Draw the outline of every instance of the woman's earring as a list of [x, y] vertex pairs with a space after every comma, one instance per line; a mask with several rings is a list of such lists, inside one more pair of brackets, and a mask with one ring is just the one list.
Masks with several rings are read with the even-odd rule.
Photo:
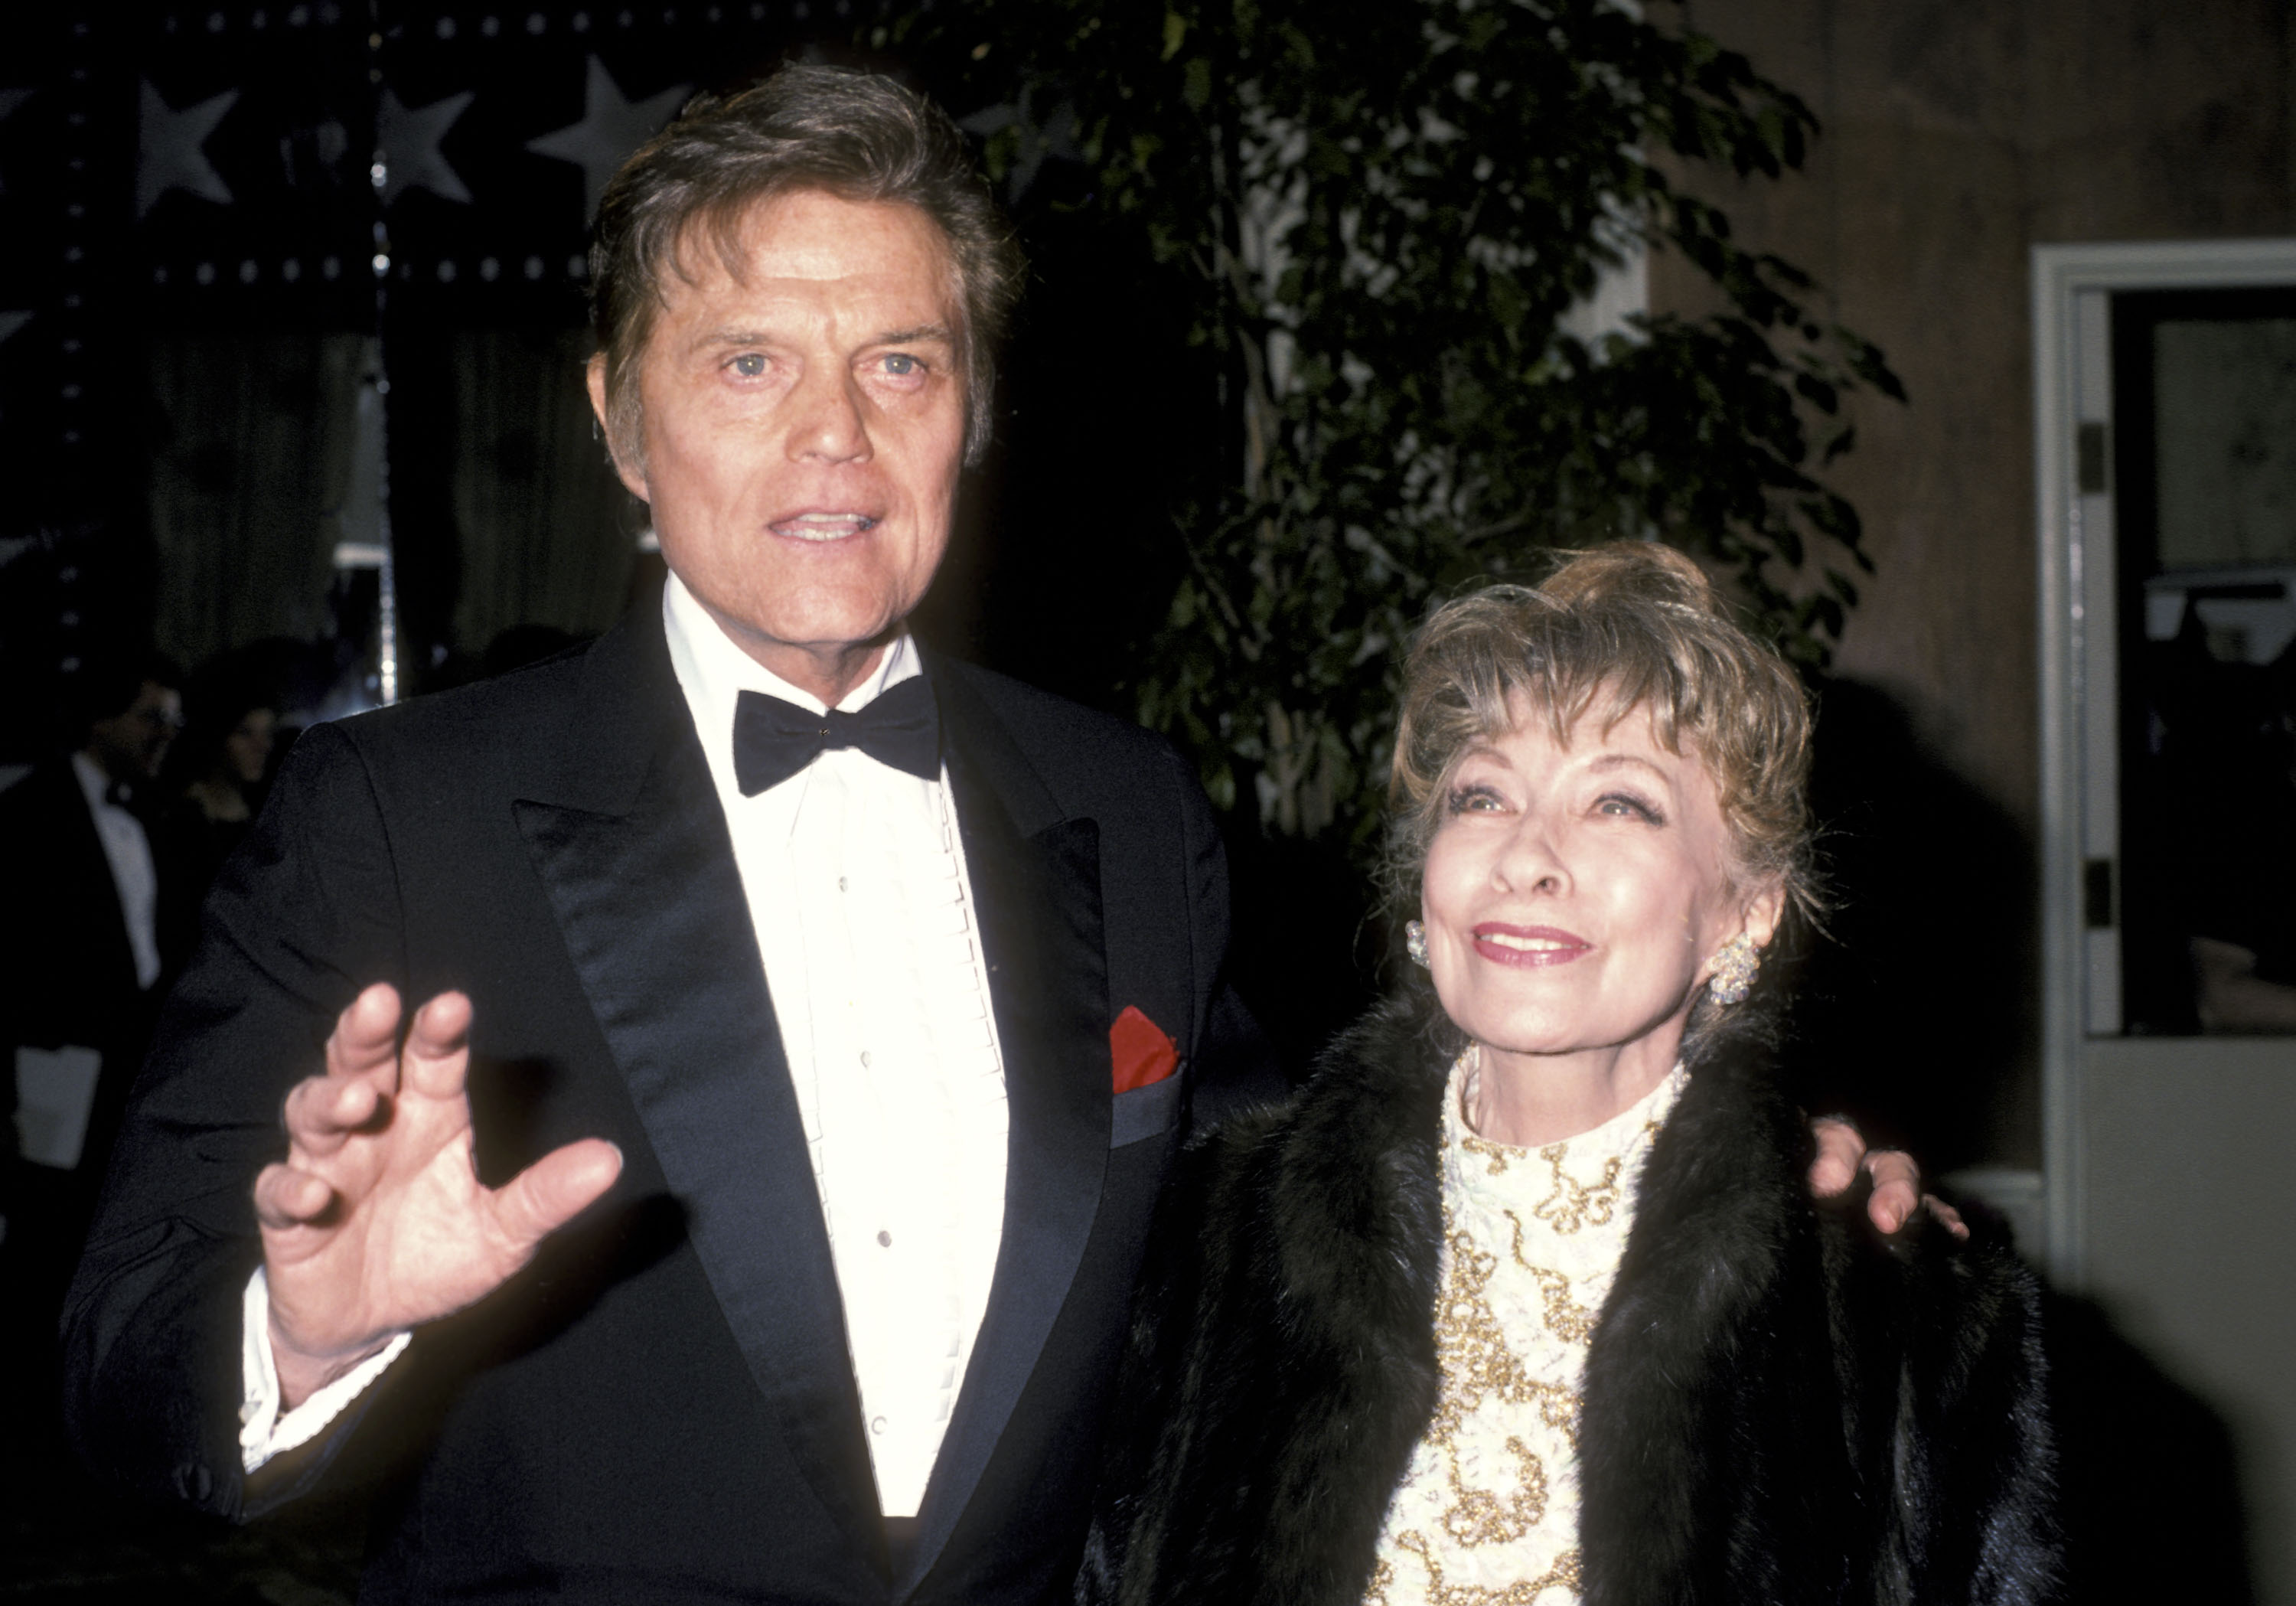
[[1742, 933], [1726, 942], [1715, 956], [1709, 987], [1710, 998], [1718, 1004], [1729, 1005], [1739, 1003], [1748, 996], [1760, 966], [1759, 951], [1748, 935]]
[[1422, 921], [1411, 920], [1406, 925], [1406, 951], [1410, 959], [1423, 968], [1430, 964], [1425, 928]]

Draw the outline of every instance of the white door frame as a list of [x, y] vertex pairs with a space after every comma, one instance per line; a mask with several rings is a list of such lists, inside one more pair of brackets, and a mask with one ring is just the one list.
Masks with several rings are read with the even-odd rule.
[[[2108, 488], [2112, 412], [2110, 296], [2122, 292], [2296, 285], [2296, 238], [2036, 245], [2030, 254], [2039, 645], [2045, 1259], [2061, 1285], [2081, 1287], [2087, 1261], [2082, 1090], [2084, 1047], [2091, 1035], [2117, 1034], [2120, 1018], [2119, 929], [2087, 927], [2084, 905], [2088, 865], [2103, 860], [2120, 881], [2116, 583], [2112, 495]], [[2095, 437], [2108, 463], [2106, 477], [2082, 487], [2079, 441], [2083, 424], [2108, 426]]]

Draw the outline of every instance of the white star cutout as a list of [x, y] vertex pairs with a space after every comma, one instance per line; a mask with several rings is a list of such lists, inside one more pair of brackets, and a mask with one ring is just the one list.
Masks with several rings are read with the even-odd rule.
[[681, 83], [639, 102], [627, 101], [596, 55], [587, 60], [584, 116], [580, 121], [529, 141], [525, 148], [537, 154], [574, 163], [583, 168], [585, 181], [585, 218], [594, 215], [608, 182], [627, 158], [671, 119], [688, 95], [691, 86]]
[[476, 95], [469, 89], [418, 108], [404, 106], [391, 88], [384, 88], [377, 118], [377, 141], [385, 162], [384, 205], [391, 205], [406, 188], [422, 187], [448, 201], [470, 205], [474, 198], [442, 152], [441, 142]]
[[144, 217], [168, 189], [176, 188], [219, 205], [231, 205], [234, 196], [204, 153], [204, 144], [240, 96], [237, 88], [226, 91], [180, 111], [170, 106], [147, 78], [141, 81], [141, 119], [137, 177], [138, 217]]

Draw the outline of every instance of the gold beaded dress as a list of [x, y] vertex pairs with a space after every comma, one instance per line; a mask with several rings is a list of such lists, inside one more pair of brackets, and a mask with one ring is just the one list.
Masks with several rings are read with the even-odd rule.
[[1444, 1243], [1435, 1328], [1440, 1377], [1439, 1404], [1387, 1511], [1365, 1606], [1566, 1606], [1579, 1600], [1576, 1437], [1587, 1341], [1626, 1246], [1640, 1166], [1687, 1078], [1679, 1065], [1637, 1104], [1589, 1132], [1538, 1149], [1509, 1148], [1476, 1136], [1462, 1114], [1477, 1061], [1472, 1048], [1453, 1065], [1445, 1095], [1440, 1158]]

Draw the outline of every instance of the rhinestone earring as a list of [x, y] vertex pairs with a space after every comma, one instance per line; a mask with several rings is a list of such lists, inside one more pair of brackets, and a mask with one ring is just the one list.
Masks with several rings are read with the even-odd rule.
[[1425, 968], [1430, 963], [1425, 928], [1422, 921], [1411, 920], [1406, 925], [1406, 951], [1410, 959], [1418, 965]]
[[1709, 984], [1710, 998], [1717, 1004], [1734, 1005], [1747, 998], [1760, 967], [1759, 951], [1747, 935], [1742, 933], [1726, 942], [1715, 956]]

